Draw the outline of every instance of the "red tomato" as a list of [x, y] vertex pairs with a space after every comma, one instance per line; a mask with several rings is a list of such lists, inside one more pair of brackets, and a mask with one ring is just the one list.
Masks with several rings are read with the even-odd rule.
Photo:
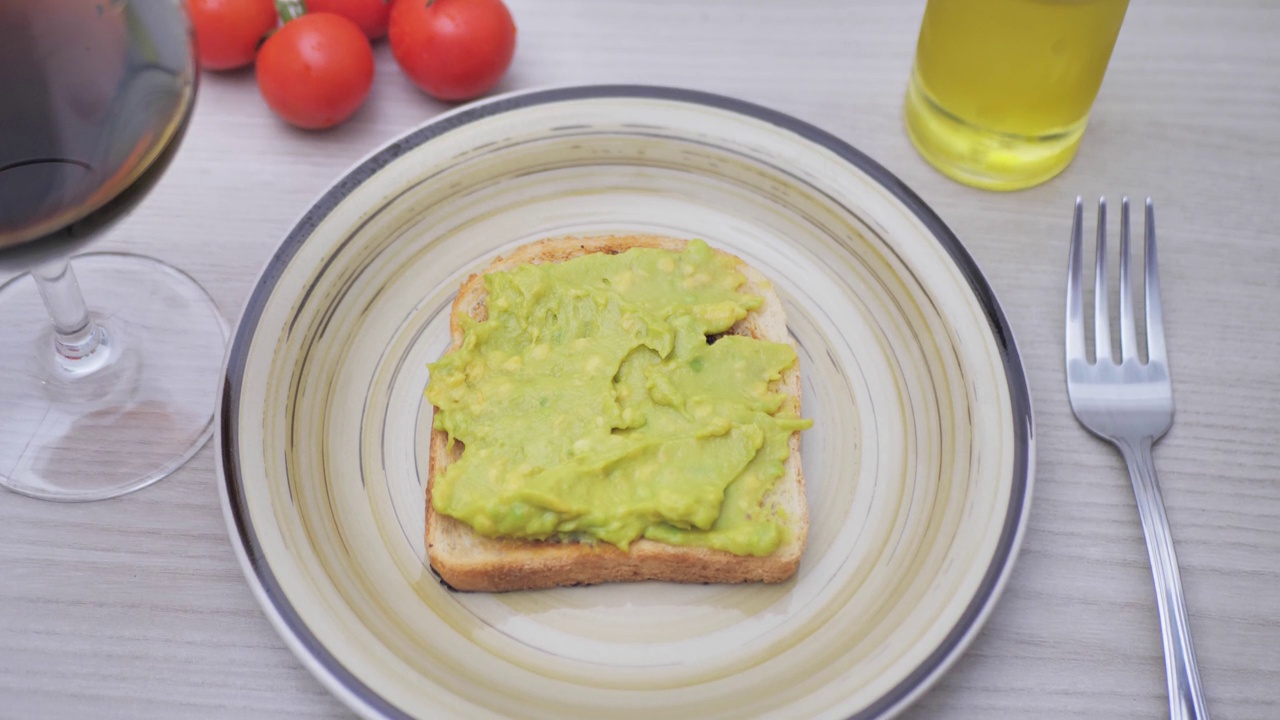
[[329, 13], [308, 13], [288, 22], [264, 43], [257, 57], [256, 77], [262, 95], [271, 109], [289, 123], [307, 129], [323, 129], [339, 124], [351, 116], [365, 100], [373, 81], [374, 60], [369, 41], [356, 24], [341, 16]]
[[429, 94], [443, 100], [465, 100], [479, 96], [497, 84], [509, 66], [515, 49], [516, 29], [512, 16], [502, 0], [396, 0], [392, 5], [389, 24], [389, 36], [392, 52], [398, 64], [416, 85]]
[[370, 40], [376, 40], [385, 36], [387, 32], [391, 0], [306, 0], [307, 12], [328, 12], [341, 15], [355, 22]]
[[278, 17], [273, 0], [188, 0], [187, 6], [196, 35], [198, 56], [202, 67], [214, 70], [232, 69], [252, 64], [261, 39], [278, 25]]

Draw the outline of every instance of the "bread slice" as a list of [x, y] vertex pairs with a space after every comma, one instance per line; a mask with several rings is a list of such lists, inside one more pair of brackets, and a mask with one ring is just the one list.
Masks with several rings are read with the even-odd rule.
[[[480, 535], [463, 522], [435, 512], [430, 499], [435, 478], [466, 451], [460, 441], [449, 450], [446, 432], [433, 429], [431, 436], [425, 534], [427, 552], [434, 571], [452, 589], [468, 591], [509, 591], [627, 581], [655, 580], [692, 583], [783, 582], [795, 573], [805, 546], [808, 524], [798, 432], [790, 436], [790, 452], [783, 474], [763, 500], [764, 507], [790, 529], [789, 539], [772, 554], [764, 557], [743, 556], [720, 550], [670, 545], [642, 538], [632, 542], [627, 552], [605, 542], [535, 541], [490, 538]], [[652, 235], [551, 238], [521, 246], [506, 257], [498, 257], [481, 273], [473, 274], [463, 283], [453, 304], [450, 325], [453, 351], [464, 339], [460, 318], [466, 314], [479, 321], [487, 320], [486, 293], [482, 277], [485, 273], [510, 269], [520, 265], [562, 262], [590, 253], [616, 254], [637, 246], [681, 251], [688, 241]], [[726, 333], [791, 343], [781, 302], [768, 280], [740, 260], [738, 270], [748, 277], [741, 290], [764, 298], [760, 305]], [[771, 392], [785, 392], [798, 409], [800, 400], [800, 371], [797, 362], [771, 386]]]

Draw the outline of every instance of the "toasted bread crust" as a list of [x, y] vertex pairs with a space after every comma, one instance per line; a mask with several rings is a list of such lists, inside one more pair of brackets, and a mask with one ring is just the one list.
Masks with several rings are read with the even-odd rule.
[[[457, 590], [497, 592], [626, 581], [657, 580], [690, 583], [782, 582], [795, 574], [807, 539], [808, 518], [799, 448], [799, 432], [792, 434], [784, 474], [763, 501], [766, 508], [783, 518], [791, 538], [769, 556], [756, 557], [705, 548], [676, 546], [645, 539], [634, 541], [626, 552], [604, 542], [596, 543], [502, 539], [481, 536], [464, 523], [435, 512], [430, 499], [435, 478], [465, 450], [459, 441], [450, 450], [446, 432], [431, 430], [429, 473], [426, 492], [426, 547], [432, 567], [445, 583]], [[451, 309], [451, 352], [461, 344], [463, 334], [460, 319], [464, 314], [481, 321], [487, 319], [483, 275], [529, 263], [554, 263], [597, 252], [616, 254], [634, 247], [682, 250], [688, 241], [653, 235], [551, 238], [521, 246], [506, 257], [497, 257], [484, 271], [472, 275], [462, 284]], [[760, 306], [726, 333], [790, 343], [781, 302], [766, 279], [740, 260], [738, 269], [749, 278], [742, 288], [765, 299]], [[775, 392], [784, 392], [800, 404], [800, 371], [797, 363], [770, 387]]]

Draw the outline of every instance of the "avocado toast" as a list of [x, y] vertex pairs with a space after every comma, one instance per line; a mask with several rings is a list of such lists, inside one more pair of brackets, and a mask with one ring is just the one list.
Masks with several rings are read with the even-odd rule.
[[[805, 545], [808, 521], [799, 449], [799, 429], [800, 374], [780, 301], [767, 280], [740, 260], [699, 243], [651, 235], [553, 238], [523, 246], [463, 282], [451, 312], [451, 347], [433, 369], [428, 393], [436, 407], [431, 441], [426, 510], [426, 546], [433, 570], [457, 590], [501, 591], [639, 580], [715, 583], [785, 580], [795, 572]], [[578, 507], [555, 514], [559, 499], [533, 493], [533, 521], [524, 500], [498, 508], [485, 507], [470, 514], [453, 508], [465, 507], [451, 477], [443, 481], [450, 467], [461, 462], [468, 448], [456, 437], [462, 424], [440, 407], [459, 413], [487, 400], [465, 382], [463, 369], [446, 367], [449, 356], [478, 351], [466, 336], [490, 318], [486, 274], [514, 274], [521, 266], [558, 264], [596, 254], [612, 257], [640, 247], [647, 262], [675, 268], [663, 255], [714, 257], [715, 263], [732, 269], [719, 295], [712, 292], [695, 312], [712, 330], [702, 347], [690, 348], [691, 362], [701, 369], [702, 358], [724, 357], [736, 347], [754, 350], [743, 341], [729, 341], [713, 354], [706, 349], [724, 337], [754, 338], [774, 357], [754, 403], [766, 405], [769, 416], [752, 411], [772, 436], [736, 426], [705, 442], [720, 442], [727, 450], [708, 444], [680, 453], [670, 448], [664, 454], [695, 465], [705, 457], [725, 457], [723, 465], [750, 475], [754, 468], [776, 461], [755, 495], [726, 490], [724, 518], [705, 517], [705, 509], [673, 502], [675, 519], [645, 525], [638, 535], [623, 517], [616, 523], [587, 521], [591, 513]], [[611, 415], [599, 444], [610, 448], [616, 437], [645, 426], [645, 420], [632, 420], [623, 390], [618, 396], [624, 419]], [[510, 484], [499, 469], [512, 466], [496, 460], [477, 469], [496, 477], [493, 496], [509, 494]], [[651, 473], [673, 463], [653, 458], [646, 463], [611, 465]], [[648, 343], [663, 352], [647, 352], [655, 362], [679, 354], [659, 339]], [[706, 276], [682, 265], [685, 286]], [[732, 510], [744, 527], [720, 528]], [[512, 355], [502, 355], [505, 369], [520, 366]], [[648, 407], [646, 411], [655, 419], [671, 409]], [[557, 434], [549, 426], [540, 432], [554, 445]], [[726, 307], [724, 291], [744, 301]], [[728, 497], [751, 505], [730, 509]], [[616, 387], [625, 372], [626, 362], [613, 381]], [[593, 277], [593, 281], [609, 285], [608, 276]], [[437, 504], [451, 508], [450, 515], [440, 511]]]

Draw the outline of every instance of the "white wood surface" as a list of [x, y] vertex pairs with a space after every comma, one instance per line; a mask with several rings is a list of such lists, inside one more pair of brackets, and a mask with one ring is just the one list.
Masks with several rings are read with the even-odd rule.
[[[1030, 191], [996, 195], [959, 186], [934, 172], [910, 149], [900, 112], [923, 1], [599, 0], [509, 0], [520, 28], [516, 63], [500, 89], [590, 82], [638, 82], [692, 86], [769, 105], [833, 131], [886, 165], [936, 209], [976, 256], [1006, 308], [1027, 363], [1037, 416], [1039, 452], [1034, 506], [1020, 561], [985, 630], [953, 670], [905, 718], [1159, 718], [1168, 716], [1153, 588], [1128, 479], [1118, 454], [1080, 429], [1066, 405], [1061, 354], [1063, 288], [1070, 205], [1075, 195], [1152, 195], [1157, 201], [1168, 336], [1178, 412], [1173, 429], [1156, 451], [1211, 711], [1219, 718], [1280, 718], [1280, 201], [1280, 7], [1268, 1], [1208, 3], [1191, 0], [1143, 0], [1132, 3], [1080, 154], [1063, 176]], [[116, 501], [67, 506], [0, 493], [0, 718], [326, 718], [350, 716], [294, 659], [260, 613], [234, 560], [217, 499], [211, 446], [157, 486]], [[367, 105], [346, 125], [324, 134], [293, 131], [269, 115], [248, 72], [204, 76], [193, 126], [172, 169], [146, 201], [95, 248], [150, 253], [188, 270], [207, 287], [229, 319], [237, 316], [261, 267], [291, 224], [338, 174], [377, 145], [446, 109], [409, 86], [382, 44], [375, 87]]]

